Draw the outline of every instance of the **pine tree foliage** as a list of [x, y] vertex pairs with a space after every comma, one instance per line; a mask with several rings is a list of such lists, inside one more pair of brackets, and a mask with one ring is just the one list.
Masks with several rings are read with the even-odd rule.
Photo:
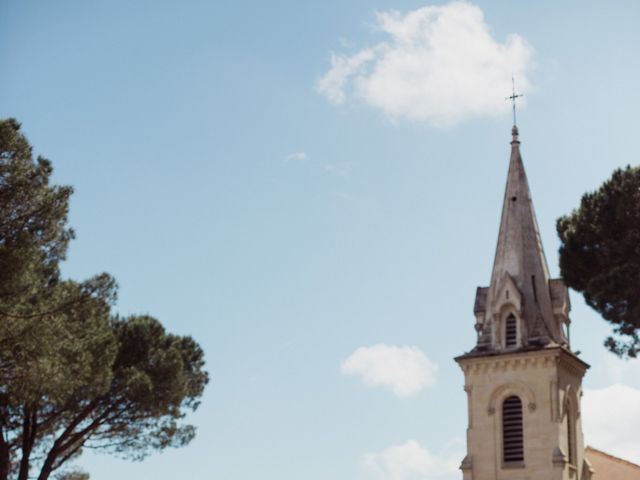
[[64, 469], [88, 447], [140, 460], [154, 450], [186, 445], [194, 437], [195, 429], [184, 421], [185, 414], [197, 408], [208, 378], [204, 368], [204, 352], [192, 338], [168, 334], [159, 321], [147, 315], [122, 318], [113, 313], [117, 290], [115, 279], [104, 273], [81, 282], [61, 278], [59, 266], [74, 235], [67, 223], [71, 187], [50, 185], [51, 163], [43, 158], [33, 159], [32, 149], [15, 120], [0, 121], [0, 480], [50, 479], [79, 480], [89, 478], [85, 472]]
[[606, 339], [605, 344], [611, 351], [621, 356], [636, 357], [640, 351], [640, 167], [618, 169], [597, 191], [585, 194], [578, 209], [557, 220], [557, 230], [561, 241], [560, 254], [560, 271], [568, 286], [582, 293], [587, 303], [613, 325], [613, 335]]

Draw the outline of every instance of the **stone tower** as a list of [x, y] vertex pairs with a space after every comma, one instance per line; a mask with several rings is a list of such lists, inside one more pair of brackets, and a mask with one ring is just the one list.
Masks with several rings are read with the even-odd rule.
[[512, 129], [511, 154], [497, 245], [490, 286], [477, 288], [474, 310], [476, 320], [477, 344], [471, 351], [455, 359], [464, 373], [468, 405], [467, 455], [461, 465], [464, 480], [589, 480], [593, 472], [585, 460], [580, 405], [582, 377], [589, 366], [572, 353], [569, 343], [569, 298], [567, 289], [562, 280], [550, 278], [521, 155], [517, 126]]

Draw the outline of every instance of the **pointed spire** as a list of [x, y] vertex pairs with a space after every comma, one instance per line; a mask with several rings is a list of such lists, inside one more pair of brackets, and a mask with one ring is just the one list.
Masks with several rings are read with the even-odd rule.
[[528, 342], [546, 344], [550, 340], [561, 342], [560, 331], [555, 322], [549, 286], [549, 272], [543, 249], [528, 183], [520, 151], [517, 126], [512, 127], [511, 155], [496, 251], [488, 297], [488, 305], [495, 302], [508, 275], [518, 288], [522, 301], [522, 312], [524, 333]]

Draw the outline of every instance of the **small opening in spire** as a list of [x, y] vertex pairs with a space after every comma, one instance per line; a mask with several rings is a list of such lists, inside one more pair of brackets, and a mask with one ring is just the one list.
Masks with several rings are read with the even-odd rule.
[[512, 196], [511, 199], [511, 201], [515, 202], [517, 199], [517, 197], [516, 196]]
[[505, 328], [505, 347], [509, 348], [517, 345], [517, 321], [514, 315], [510, 314], [506, 319]]

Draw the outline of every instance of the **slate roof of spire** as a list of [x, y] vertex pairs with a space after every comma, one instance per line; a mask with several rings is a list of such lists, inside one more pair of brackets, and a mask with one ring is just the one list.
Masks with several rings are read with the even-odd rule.
[[545, 256], [539, 232], [530, 191], [520, 151], [520, 142], [518, 138], [518, 130], [515, 125], [512, 130], [511, 155], [496, 251], [490, 286], [488, 291], [487, 305], [491, 303], [505, 276], [509, 275], [517, 286], [523, 298], [523, 318], [527, 333], [528, 343], [537, 343], [546, 344], [551, 340], [562, 343], [561, 334], [554, 320], [547, 262]]

